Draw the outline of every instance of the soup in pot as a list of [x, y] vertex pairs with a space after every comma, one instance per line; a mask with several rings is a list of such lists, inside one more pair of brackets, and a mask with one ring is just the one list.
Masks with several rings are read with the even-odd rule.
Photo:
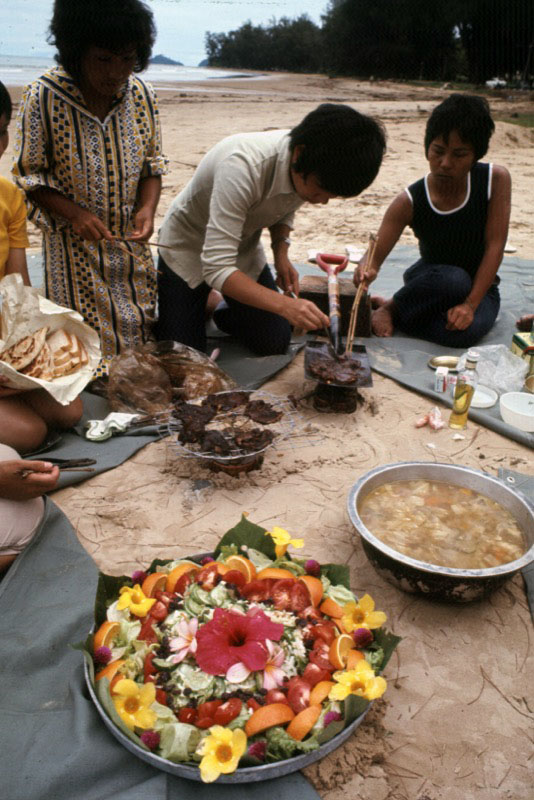
[[524, 535], [512, 514], [490, 498], [472, 490], [443, 482], [424, 480], [388, 482], [370, 492], [359, 504], [358, 513], [368, 530], [384, 543], [403, 554], [428, 563], [451, 568], [476, 569], [495, 567], [519, 558], [527, 549]]

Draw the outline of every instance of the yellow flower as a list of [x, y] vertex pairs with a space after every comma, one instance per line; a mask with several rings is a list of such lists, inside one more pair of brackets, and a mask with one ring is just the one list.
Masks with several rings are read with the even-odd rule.
[[155, 598], [147, 598], [138, 583], [133, 588], [124, 586], [120, 589], [120, 597], [117, 606], [118, 611], [128, 608], [132, 614], [138, 617], [142, 617], [146, 616], [155, 602]]
[[374, 611], [375, 604], [372, 598], [366, 593], [357, 603], [351, 602], [344, 605], [343, 610], [342, 622], [345, 632], [350, 633], [359, 628], [375, 629], [380, 627], [386, 622], [386, 616], [384, 612], [378, 611]]
[[210, 734], [204, 740], [201, 745], [200, 753], [203, 757], [200, 763], [201, 778], [203, 782], [214, 782], [221, 773], [226, 774], [236, 771], [239, 760], [247, 748], [247, 738], [245, 732], [240, 728], [233, 730], [216, 725], [210, 728]]
[[112, 699], [119, 716], [127, 727], [132, 730], [136, 727], [143, 729], [152, 729], [156, 720], [156, 713], [149, 708], [155, 699], [155, 686], [152, 681], [140, 686], [130, 679], [121, 679], [114, 685]]
[[337, 684], [331, 688], [329, 695], [329, 699], [339, 701], [343, 700], [351, 694], [355, 694], [368, 700], [372, 700], [379, 697], [385, 692], [387, 685], [386, 680], [379, 676], [375, 676], [373, 669], [366, 660], [360, 660], [352, 670], [335, 672], [333, 677]]
[[289, 545], [298, 548], [302, 548], [304, 545], [304, 539], [292, 539], [290, 535], [286, 530], [276, 526], [274, 526], [272, 531], [267, 531], [265, 535], [270, 535], [275, 544], [275, 552], [277, 558], [281, 558], [285, 553]]

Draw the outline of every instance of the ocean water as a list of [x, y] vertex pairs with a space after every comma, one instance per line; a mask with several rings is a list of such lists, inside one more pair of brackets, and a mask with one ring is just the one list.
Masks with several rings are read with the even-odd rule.
[[[55, 65], [53, 58], [3, 55], [0, 54], [0, 79], [6, 86], [24, 86], [30, 83], [40, 76], [46, 70]], [[201, 81], [219, 78], [238, 78], [237, 73], [214, 68], [180, 66], [151, 64], [142, 75], [156, 86], [158, 82], [182, 82]], [[253, 77], [243, 74], [239, 77]]]

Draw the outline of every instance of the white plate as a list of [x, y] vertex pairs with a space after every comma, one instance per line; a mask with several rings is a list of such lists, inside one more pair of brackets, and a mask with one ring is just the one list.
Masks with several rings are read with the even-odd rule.
[[497, 402], [498, 398], [497, 392], [491, 388], [480, 385], [476, 389], [471, 403], [471, 407], [478, 408], [490, 408]]

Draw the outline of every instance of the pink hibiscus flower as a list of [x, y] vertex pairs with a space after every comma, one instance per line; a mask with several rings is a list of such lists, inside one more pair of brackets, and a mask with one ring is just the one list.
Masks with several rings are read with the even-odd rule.
[[200, 628], [197, 633], [197, 644], [196, 659], [199, 666], [204, 672], [214, 675], [225, 675], [234, 664], [242, 663], [251, 671], [263, 670], [270, 656], [265, 640], [279, 641], [284, 629], [283, 624], [273, 623], [260, 608], [251, 608], [246, 615], [230, 610], [216, 608], [212, 619]]

